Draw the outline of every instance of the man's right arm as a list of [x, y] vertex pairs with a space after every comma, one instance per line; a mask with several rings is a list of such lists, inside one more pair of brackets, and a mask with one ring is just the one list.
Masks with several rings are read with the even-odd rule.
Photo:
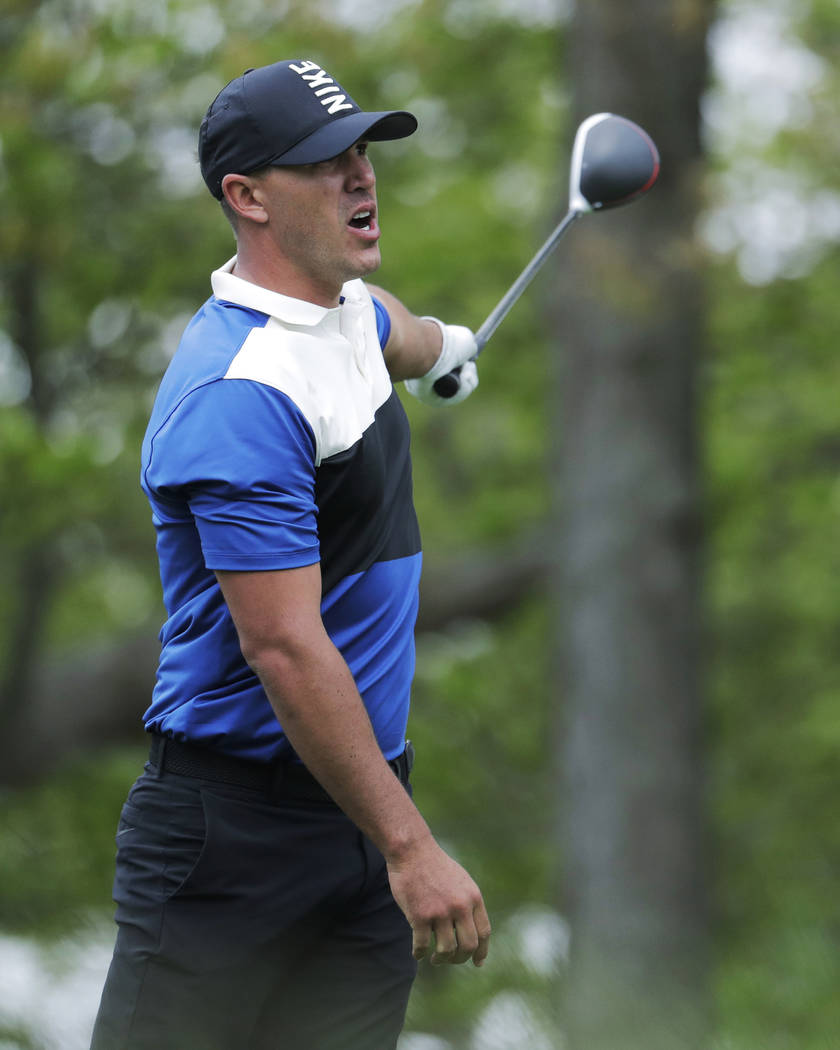
[[[392, 381], [404, 380], [408, 392], [426, 404], [435, 405], [456, 404], [464, 400], [478, 386], [478, 375], [474, 360], [477, 350], [474, 334], [466, 326], [446, 325], [434, 318], [416, 316], [407, 309], [400, 300], [380, 287], [368, 284], [368, 289], [386, 309], [390, 320], [390, 334], [384, 350], [384, 358]], [[456, 368], [460, 374], [459, 387], [455, 395], [448, 398], [440, 397], [434, 388], [436, 380]]]
[[348, 816], [381, 851], [386, 860], [392, 892], [412, 927], [414, 957], [425, 958], [435, 940], [432, 962], [460, 963], [471, 959], [480, 966], [487, 954], [490, 927], [481, 893], [467, 872], [439, 847], [425, 821], [383, 757], [350, 670], [327, 634], [320, 616], [321, 580], [319, 564], [296, 569], [256, 572], [217, 571], [219, 583], [237, 629], [244, 658], [259, 677], [287, 737], [306, 766]]

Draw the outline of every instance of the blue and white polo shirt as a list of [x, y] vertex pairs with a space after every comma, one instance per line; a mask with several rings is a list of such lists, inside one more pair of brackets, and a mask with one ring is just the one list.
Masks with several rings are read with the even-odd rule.
[[145, 728], [251, 759], [268, 760], [291, 750], [259, 681], [242, 657], [235, 629], [213, 570], [277, 570], [320, 563], [323, 583], [321, 611], [326, 630], [352, 672], [386, 759], [403, 752], [414, 660], [414, 630], [421, 563], [420, 537], [413, 504], [408, 424], [381, 353], [391, 328], [387, 312], [358, 279], [344, 285], [341, 307], [329, 309], [262, 289], [231, 274], [235, 259], [212, 275], [213, 295], [194, 316], [161, 383], [143, 445], [141, 483], [151, 503], [167, 619], [161, 631], [162, 652], [152, 702], [144, 716]]

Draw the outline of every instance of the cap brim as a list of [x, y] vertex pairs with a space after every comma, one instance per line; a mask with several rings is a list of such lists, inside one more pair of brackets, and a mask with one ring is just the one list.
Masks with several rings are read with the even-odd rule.
[[384, 141], [399, 139], [410, 135], [417, 129], [418, 121], [411, 113], [404, 111], [358, 112], [334, 120], [323, 126], [282, 154], [266, 162], [269, 166], [286, 166], [316, 163], [338, 156], [359, 140]]

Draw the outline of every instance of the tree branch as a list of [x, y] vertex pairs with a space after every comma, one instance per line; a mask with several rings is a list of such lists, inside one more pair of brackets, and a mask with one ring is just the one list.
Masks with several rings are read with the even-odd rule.
[[[34, 677], [18, 729], [14, 733], [0, 732], [0, 783], [13, 784], [40, 780], [61, 761], [105, 745], [144, 741], [140, 718], [149, 703], [159, 651], [158, 625], [150, 623], [134, 635], [41, 665]], [[518, 606], [527, 596], [544, 588], [548, 577], [550, 543], [545, 530], [534, 530], [505, 547], [464, 554], [442, 562], [431, 560], [424, 572], [417, 633], [445, 630], [450, 623], [464, 619], [497, 620]]]

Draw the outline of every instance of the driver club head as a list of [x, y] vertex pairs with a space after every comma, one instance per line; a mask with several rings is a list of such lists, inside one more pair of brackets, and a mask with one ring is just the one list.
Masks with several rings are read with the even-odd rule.
[[638, 125], [626, 118], [609, 113], [600, 113], [589, 117], [581, 123], [575, 135], [570, 172], [569, 193], [569, 209], [579, 213], [616, 207], [630, 202], [648, 191], [654, 184], [659, 174], [660, 160], [656, 146], [648, 134]]
[[[659, 173], [660, 161], [656, 145], [643, 129], [628, 119], [609, 113], [601, 113], [589, 117], [580, 124], [575, 137], [570, 170], [568, 212], [475, 333], [477, 357], [501, 322], [543, 265], [565, 232], [582, 214], [614, 207], [630, 202], [648, 191], [654, 185]], [[440, 398], [451, 399], [460, 389], [460, 366], [435, 381], [434, 391]]]

